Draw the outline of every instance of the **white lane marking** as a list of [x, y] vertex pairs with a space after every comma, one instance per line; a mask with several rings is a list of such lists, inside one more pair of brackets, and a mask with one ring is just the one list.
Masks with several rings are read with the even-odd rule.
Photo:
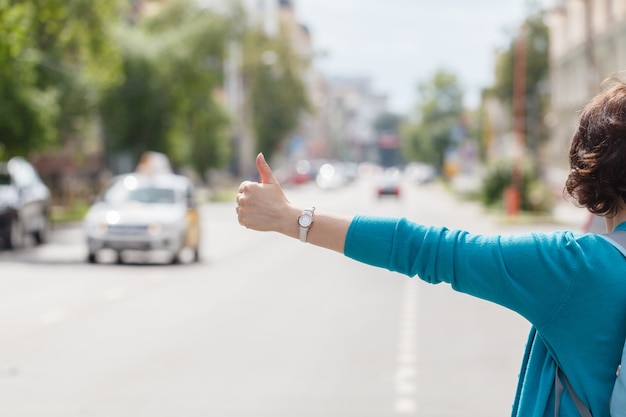
[[418, 365], [416, 335], [417, 325], [417, 292], [418, 288], [417, 283], [412, 280], [407, 280], [404, 293], [399, 329], [399, 333], [397, 359], [397, 365], [395, 377], [395, 394], [394, 410], [397, 415], [408, 415], [415, 414], [418, 409], [417, 394], [418, 390], [417, 378], [418, 374]]
[[398, 414], [414, 414], [417, 410], [417, 402], [415, 399], [406, 397], [400, 397], [396, 399], [394, 406], [395, 412]]

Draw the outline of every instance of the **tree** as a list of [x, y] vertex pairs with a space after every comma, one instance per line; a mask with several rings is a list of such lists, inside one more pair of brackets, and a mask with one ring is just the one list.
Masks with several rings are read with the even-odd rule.
[[249, 98], [251, 102], [252, 124], [257, 143], [257, 148], [269, 158], [277, 149], [279, 144], [287, 138], [297, 127], [303, 112], [309, 110], [309, 105], [304, 84], [302, 80], [302, 68], [305, 63], [298, 58], [292, 50], [286, 35], [282, 31], [275, 37], [269, 37], [259, 30], [253, 29], [246, 34], [243, 47], [246, 52], [244, 73], [251, 93]]
[[27, 4], [12, 4], [7, 0], [0, 0], [0, 25], [3, 29], [4, 36], [0, 36], [0, 101], [2, 112], [0, 119], [0, 159], [16, 155], [26, 155], [30, 149], [44, 146], [55, 138], [53, 126], [57, 113], [54, 92], [48, 92], [37, 88], [37, 60], [33, 52], [35, 48], [35, 38], [29, 29], [33, 23], [34, 15], [32, 6]]
[[228, 161], [230, 149], [226, 131], [227, 119], [223, 110], [216, 100], [215, 91], [222, 86], [222, 64], [225, 44], [229, 33], [229, 24], [225, 18], [204, 10], [199, 10], [195, 4], [186, 0], [173, 1], [155, 16], [140, 22], [135, 26], [126, 28], [119, 36], [124, 46], [124, 82], [108, 91], [103, 102], [103, 119], [108, 151], [114, 154], [128, 153], [136, 160], [146, 149], [166, 153], [175, 165], [188, 165], [203, 173], [207, 168], [222, 166]]
[[460, 118], [464, 112], [463, 101], [463, 91], [455, 74], [439, 69], [430, 80], [418, 85], [418, 102], [415, 121], [405, 126], [404, 131], [405, 140], [404, 149], [410, 157], [417, 160], [431, 163], [438, 168], [443, 168], [446, 151], [454, 143], [454, 130], [459, 124]]
[[[549, 76], [549, 30], [544, 21], [543, 12], [536, 12], [528, 17], [523, 26], [524, 33], [520, 33], [518, 37], [522, 36], [526, 39], [521, 47], [525, 48], [526, 61], [523, 66], [527, 69], [525, 73], [526, 83], [524, 100], [525, 104], [525, 120], [524, 120], [526, 144], [532, 153], [538, 150], [539, 146], [547, 140], [548, 130], [544, 122], [544, 118], [549, 105], [549, 92], [547, 87]], [[502, 53], [496, 63], [495, 82], [492, 88], [485, 93], [495, 96], [512, 110], [514, 96], [515, 58], [516, 43], [520, 40], [516, 38], [511, 41], [507, 50]]]
[[[143, 151], [152, 150], [166, 153], [166, 130], [170, 123], [171, 111], [168, 101], [168, 93], [158, 67], [158, 52], [150, 39], [132, 31], [124, 31], [123, 58], [123, 83], [105, 91], [100, 107], [106, 151], [109, 159], [121, 154], [128, 154], [137, 160]], [[115, 165], [112, 161], [108, 163]]]
[[0, 43], [0, 99], [3, 115], [0, 121], [0, 135], [6, 155], [23, 154], [62, 142], [63, 138], [76, 135], [85, 127], [83, 121], [93, 115], [95, 99], [100, 88], [115, 82], [118, 72], [119, 61], [116, 47], [110, 36], [111, 23], [119, 21], [119, 2], [115, 0], [99, 3], [95, 8], [91, 0], [0, 0], [0, 27], [4, 28]]

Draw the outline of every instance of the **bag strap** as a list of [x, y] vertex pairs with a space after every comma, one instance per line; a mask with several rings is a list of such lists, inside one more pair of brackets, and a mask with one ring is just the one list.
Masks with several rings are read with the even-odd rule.
[[556, 393], [555, 394], [555, 417], [559, 417], [558, 416], [560, 405], [560, 399], [561, 395], [564, 390], [563, 385], [561, 381], [561, 376], [569, 393], [572, 398], [577, 409], [581, 417], [592, 417], [590, 410], [586, 407], [578, 397], [572, 387], [566, 375], [562, 371], [558, 365], [556, 365], [555, 380]]
[[[581, 417], [592, 417], [590, 410], [586, 407], [578, 397], [572, 387], [566, 375], [562, 371], [558, 365], [556, 365], [555, 380], [556, 397], [555, 398], [555, 409], [554, 416], [558, 417], [560, 405], [560, 398], [564, 388], [560, 378], [562, 378], [569, 393], [574, 402], [577, 409]], [[612, 232], [600, 235], [598, 235], [608, 241], [626, 257], [626, 231], [622, 230], [616, 230]]]
[[626, 231], [622, 230], [616, 230], [606, 234], [598, 235], [608, 241], [626, 257]]

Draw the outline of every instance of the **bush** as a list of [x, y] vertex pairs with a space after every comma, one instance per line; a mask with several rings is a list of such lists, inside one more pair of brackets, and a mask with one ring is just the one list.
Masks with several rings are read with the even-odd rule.
[[[537, 213], [546, 213], [551, 211], [554, 203], [552, 194], [548, 186], [538, 178], [536, 171], [531, 163], [527, 163], [523, 168], [523, 173], [520, 186], [521, 205], [520, 210]], [[504, 208], [504, 197], [505, 190], [512, 184], [514, 165], [509, 161], [500, 161], [488, 166], [484, 179], [481, 194], [483, 203], [489, 207], [495, 207]]]

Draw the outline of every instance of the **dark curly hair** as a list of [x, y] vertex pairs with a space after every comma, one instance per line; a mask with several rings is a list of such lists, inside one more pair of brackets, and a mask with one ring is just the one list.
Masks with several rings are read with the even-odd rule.
[[578, 128], [573, 137], [569, 153], [570, 171], [565, 187], [565, 191], [591, 212], [598, 215], [612, 217], [626, 201], [626, 83], [612, 78], [604, 83], [612, 82], [614, 85], [593, 98], [583, 109]]

